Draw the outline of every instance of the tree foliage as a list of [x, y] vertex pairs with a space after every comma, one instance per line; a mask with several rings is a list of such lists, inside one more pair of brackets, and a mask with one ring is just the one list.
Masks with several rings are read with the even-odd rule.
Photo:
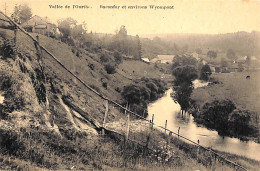
[[177, 67], [172, 71], [172, 75], [175, 76], [174, 85], [174, 91], [172, 95], [171, 95], [174, 100], [174, 101], [179, 103], [181, 107], [181, 110], [187, 111], [188, 108], [190, 104], [191, 99], [190, 98], [193, 89], [193, 85], [192, 81], [196, 79], [198, 76], [197, 71], [194, 67], [187, 65], [185, 66], [181, 66]]
[[236, 60], [237, 58], [237, 57], [234, 51], [232, 50], [234, 49], [228, 49], [226, 55], [227, 58], [232, 60]]
[[174, 93], [171, 95], [174, 100], [174, 101], [179, 103], [181, 107], [181, 110], [187, 111], [190, 105], [190, 101], [191, 101], [190, 97], [193, 89], [193, 86], [190, 84], [186, 82], [182, 82], [184, 83], [180, 83], [182, 84], [178, 86], [180, 87], [174, 87]]
[[212, 73], [210, 68], [209, 65], [205, 64], [207, 65], [203, 65], [202, 69], [201, 67], [200, 75], [200, 79], [206, 81], [208, 81], [210, 76]]
[[179, 86], [183, 84], [181, 83], [187, 83], [191, 85], [192, 85], [192, 81], [196, 79], [198, 76], [197, 72], [198, 72], [194, 67], [190, 66], [185, 66], [183, 67], [178, 67], [173, 70], [172, 75], [176, 77], [175, 78], [174, 82], [175, 86]]
[[215, 100], [215, 101], [208, 103], [204, 104], [200, 113], [199, 118], [200, 118], [202, 123], [206, 125], [207, 127], [218, 130], [221, 133], [227, 133], [228, 127], [228, 121], [230, 113], [236, 108], [234, 103], [232, 101], [228, 100], [224, 100], [218, 101], [220, 100]]
[[249, 111], [245, 110], [236, 109], [235, 105], [232, 101], [227, 99], [228, 100], [216, 100], [204, 104], [201, 111], [196, 115], [195, 120], [197, 122], [204, 125], [209, 128], [217, 130], [220, 134], [225, 135], [231, 135], [237, 137], [243, 136], [246, 135], [254, 135], [257, 131], [258, 130], [256, 125], [252, 124], [251, 117], [253, 113]]
[[207, 52], [207, 57], [213, 59], [217, 57], [217, 52], [216, 52], [212, 50], [211, 50]]
[[202, 49], [200, 48], [196, 48], [196, 50], [195, 50], [197, 54], [202, 54]]
[[61, 40], [66, 43], [67, 43], [72, 46], [75, 46], [83, 48], [84, 46], [88, 41], [89, 38], [90, 40], [90, 36], [88, 35], [87, 34], [86, 25], [85, 23], [81, 24], [78, 24], [76, 20], [70, 17], [69, 18], [58, 20], [58, 27], [61, 33], [62, 33]]
[[196, 67], [197, 63], [197, 61], [194, 57], [190, 56], [180, 55], [176, 55], [173, 59], [172, 63], [173, 61], [173, 63], [171, 67], [171, 70], [174, 70], [176, 67], [181, 66], [188, 66], [186, 65]]
[[31, 18], [32, 16], [31, 8], [27, 5], [26, 4], [22, 5], [18, 5], [20, 6], [15, 5], [14, 11], [12, 15], [12, 17], [14, 20], [16, 22], [20, 24], [24, 23], [25, 22]]
[[[147, 78], [144, 77], [139, 80], [135, 80], [133, 84], [128, 85], [124, 87], [121, 93], [121, 94], [125, 101], [125, 103], [128, 103], [131, 107], [132, 110], [142, 114], [147, 108], [148, 103], [157, 99], [163, 94], [167, 88], [167, 84], [163, 81], [159, 80], [161, 79]], [[145, 113], [145, 117], [147, 115], [146, 111]]]

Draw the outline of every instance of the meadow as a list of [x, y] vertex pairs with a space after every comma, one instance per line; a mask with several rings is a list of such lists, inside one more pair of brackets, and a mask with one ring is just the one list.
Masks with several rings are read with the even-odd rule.
[[[192, 99], [194, 99], [200, 107], [206, 102], [211, 101], [216, 99], [220, 100], [225, 99], [229, 99], [233, 101], [237, 107], [255, 112], [260, 116], [260, 80], [259, 73], [260, 75], [260, 70], [254, 70], [256, 71], [251, 71], [228, 73], [216, 73], [212, 74], [211, 79], [217, 80], [220, 83], [216, 84], [212, 84], [206, 87], [199, 88], [194, 90], [192, 94]], [[249, 75], [251, 79], [245, 79]]]

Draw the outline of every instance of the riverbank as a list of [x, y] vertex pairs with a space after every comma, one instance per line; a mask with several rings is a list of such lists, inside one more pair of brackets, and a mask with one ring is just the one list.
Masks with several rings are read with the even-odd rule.
[[[195, 101], [196, 106], [197, 106], [201, 109], [204, 104], [216, 100], [220, 101], [224, 100], [229, 99], [233, 102], [236, 108], [240, 110], [249, 112], [250, 119], [249, 124], [257, 127], [258, 133], [256, 133], [252, 136], [240, 135], [232, 134], [228, 136], [233, 136], [245, 140], [251, 140], [259, 143], [260, 136], [259, 131], [259, 125], [260, 103], [260, 84], [259, 71], [253, 71], [249, 73], [247, 72], [225, 73], [214, 73], [211, 78], [215, 80], [215, 83], [213, 83], [208, 86], [194, 89], [192, 94], [191, 99]], [[246, 75], [250, 74], [250, 79], [246, 79]]]

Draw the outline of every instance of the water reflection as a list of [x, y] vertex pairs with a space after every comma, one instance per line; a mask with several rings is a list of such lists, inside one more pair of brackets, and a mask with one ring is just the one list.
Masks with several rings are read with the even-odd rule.
[[2, 92], [0, 92], [0, 104], [2, 104], [4, 100], [4, 95], [3, 97]]
[[187, 113], [182, 115], [180, 112], [180, 106], [173, 101], [170, 95], [172, 91], [171, 89], [167, 91], [166, 95], [156, 101], [148, 106], [148, 119], [151, 119], [153, 113], [155, 115], [154, 119], [156, 123], [163, 126], [165, 124], [165, 120], [167, 120], [168, 124], [167, 128], [173, 131], [178, 132], [178, 128], [180, 127], [180, 133], [186, 137], [196, 142], [199, 140], [201, 145], [215, 149], [232, 153], [245, 156], [250, 158], [255, 159], [260, 161], [260, 144], [255, 143], [251, 141], [247, 142], [243, 142], [236, 138], [224, 137], [218, 135], [217, 131], [212, 130], [202, 127], [198, 126], [195, 124], [193, 116]]

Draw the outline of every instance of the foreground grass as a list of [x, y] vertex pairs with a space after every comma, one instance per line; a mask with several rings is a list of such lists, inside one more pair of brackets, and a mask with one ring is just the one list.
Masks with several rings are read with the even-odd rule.
[[[213, 154], [208, 151], [200, 148], [198, 152], [198, 147], [182, 140], [175, 136], [171, 136], [165, 135], [164, 131], [162, 132], [155, 128], [151, 131], [149, 123], [137, 120], [130, 123], [130, 129], [129, 138], [137, 141], [144, 145], [148, 145], [148, 149], [149, 148], [154, 150], [155, 154], [153, 154], [156, 160], [164, 166], [173, 161], [179, 164], [175, 164], [173, 168], [177, 170], [233, 170], [238, 169], [228, 163], [224, 160], [220, 158], [216, 158]], [[228, 153], [217, 151], [216, 152], [222, 155], [226, 158], [241, 165], [250, 170], [259, 170], [260, 166], [260, 162], [241, 156], [235, 155]], [[120, 121], [108, 124], [106, 125], [110, 129], [115, 130], [123, 135], [125, 134], [126, 128], [126, 123], [124, 120], [120, 120]], [[149, 141], [147, 138], [149, 135]]]

